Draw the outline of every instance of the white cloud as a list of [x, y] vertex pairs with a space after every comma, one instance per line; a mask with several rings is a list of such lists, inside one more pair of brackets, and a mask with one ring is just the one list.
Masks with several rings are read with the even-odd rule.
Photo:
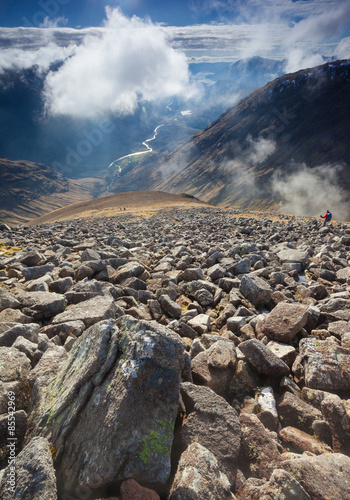
[[181, 94], [189, 96], [194, 92], [189, 83], [189, 72], [185, 55], [173, 49], [165, 32], [161, 27], [135, 17], [129, 19], [124, 16], [119, 9], [107, 9], [107, 19], [102, 36], [87, 36], [71, 58], [56, 72], [51, 72], [46, 79], [45, 94], [47, 109], [50, 113], [58, 115], [63, 114], [81, 118], [92, 118], [108, 113], [132, 113], [140, 100], [150, 101]]
[[336, 47], [334, 52], [337, 59], [346, 59], [350, 58], [350, 37], [347, 37], [342, 39]]
[[45, 16], [43, 23], [41, 23], [39, 27], [47, 29], [48, 28], [56, 28], [60, 25], [65, 25], [68, 23], [68, 19], [62, 16], [60, 17], [54, 18], [50, 18], [48, 15], [46, 18]]
[[[334, 4], [332, 9], [329, 5], [322, 12], [307, 17], [294, 25], [289, 35], [284, 42], [287, 52], [287, 59], [286, 72], [294, 72], [306, 68], [317, 66], [325, 62], [322, 54], [325, 48], [321, 45], [335, 39], [350, 22], [350, 3], [342, 1]], [[319, 44], [318, 51], [316, 45]]]
[[19, 48], [4, 50], [0, 50], [0, 74], [7, 70], [27, 69], [36, 65], [39, 71], [44, 71], [48, 70], [51, 64], [55, 62], [65, 60], [75, 52], [76, 46], [61, 47], [51, 41], [48, 44], [35, 50], [29, 50], [25, 51]]
[[311, 15], [300, 21], [294, 26], [290, 38], [288, 39], [288, 43], [294, 43], [302, 40], [306, 42], [314, 41], [319, 42], [329, 39], [340, 33], [342, 29], [346, 27], [350, 22], [350, 2], [346, 1], [342, 1], [337, 5], [336, 3], [330, 8], [325, 9], [324, 11], [316, 15]]
[[304, 49], [300, 48], [295, 48], [290, 50], [288, 54], [288, 60], [285, 69], [286, 73], [293, 73], [301, 69], [310, 68], [320, 65], [324, 64], [324, 60], [321, 54], [314, 54], [310, 53]]

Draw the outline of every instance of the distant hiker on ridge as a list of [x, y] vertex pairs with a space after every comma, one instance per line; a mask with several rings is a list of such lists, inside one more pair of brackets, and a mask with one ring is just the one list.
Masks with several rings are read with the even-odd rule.
[[322, 214], [320, 217], [324, 219], [323, 227], [324, 226], [325, 226], [327, 222], [331, 221], [332, 217], [332, 214], [328, 209], [326, 213], [323, 217]]

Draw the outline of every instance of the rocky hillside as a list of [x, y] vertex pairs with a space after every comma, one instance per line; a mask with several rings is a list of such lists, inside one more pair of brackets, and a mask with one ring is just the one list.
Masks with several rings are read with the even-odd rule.
[[[112, 189], [116, 192], [138, 189], [162, 189], [174, 192], [187, 192], [215, 204], [236, 204], [258, 208], [275, 205], [282, 197], [274, 191], [272, 179], [277, 172], [288, 177], [301, 163], [312, 169], [326, 164], [332, 169], [339, 185], [350, 194], [350, 144], [348, 140], [350, 133], [350, 104], [349, 97], [350, 65], [349, 61], [338, 61], [278, 78], [243, 99], [221, 116], [207, 128], [193, 136], [191, 140], [166, 157], [151, 157], [136, 168], [119, 176]], [[333, 168], [342, 165], [342, 170]], [[325, 191], [324, 198], [328, 199]]]
[[14, 224], [27, 221], [33, 218], [78, 200], [91, 199], [98, 190], [98, 185], [102, 186], [102, 182], [98, 179], [70, 180], [45, 165], [24, 161], [13, 161], [0, 157], [0, 218], [2, 222]]
[[333, 223], [323, 228], [317, 220], [201, 207], [163, 210], [147, 220], [127, 216], [80, 219], [28, 227], [0, 227], [0, 386], [0, 498], [25, 500], [88, 499], [231, 499], [296, 498], [300, 500], [349, 499], [350, 454], [350, 225]]

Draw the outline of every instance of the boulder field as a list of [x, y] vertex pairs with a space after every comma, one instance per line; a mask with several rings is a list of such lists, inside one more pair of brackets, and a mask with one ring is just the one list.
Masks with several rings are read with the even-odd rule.
[[72, 220], [34, 226], [0, 227], [0, 498], [26, 500], [159, 500], [275, 500], [333, 500], [350, 498], [350, 224], [333, 222], [324, 228], [317, 219], [202, 207], [189, 209], [167, 208], [146, 219], [126, 215]]

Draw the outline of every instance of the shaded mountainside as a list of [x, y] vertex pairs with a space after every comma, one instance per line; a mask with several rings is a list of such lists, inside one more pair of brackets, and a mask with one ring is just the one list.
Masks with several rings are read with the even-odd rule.
[[185, 191], [206, 201], [226, 205], [233, 203], [254, 208], [266, 208], [282, 200], [273, 190], [273, 177], [278, 172], [284, 175], [291, 175], [302, 162], [312, 168], [322, 165], [343, 165], [336, 172], [343, 188], [350, 192], [350, 144], [348, 140], [350, 133], [350, 101], [349, 97], [350, 65], [349, 61], [338, 61], [278, 78], [241, 100], [205, 129], [195, 135], [184, 145], [165, 157], [150, 157], [131, 172], [122, 173], [112, 189], [116, 192], [139, 189], [162, 189], [177, 193]]
[[23, 222], [78, 200], [92, 198], [101, 182], [97, 179], [86, 179], [78, 181], [69, 180], [46, 165], [23, 161], [13, 161], [0, 157], [0, 220], [4, 222], [13, 223]]

